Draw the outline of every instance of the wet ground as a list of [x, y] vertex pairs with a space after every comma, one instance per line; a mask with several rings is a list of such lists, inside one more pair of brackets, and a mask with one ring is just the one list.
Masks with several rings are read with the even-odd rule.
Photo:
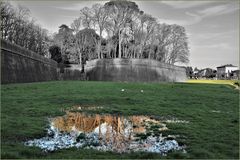
[[[49, 124], [46, 137], [27, 141], [24, 145], [31, 146], [37, 146], [47, 152], [65, 148], [75, 147], [80, 148], [90, 148], [105, 151], [111, 151], [120, 153], [140, 151], [160, 153], [164, 155], [173, 150], [180, 150], [184, 152], [185, 145], [179, 145], [176, 139], [180, 135], [173, 135], [163, 136], [161, 132], [168, 130], [167, 123], [188, 123], [188, 121], [173, 119], [159, 120], [146, 116], [128, 116], [112, 115], [88, 114], [81, 111], [85, 107], [75, 106], [66, 111], [66, 115], [49, 119]], [[102, 107], [88, 107], [87, 109], [94, 110]], [[74, 112], [71, 110], [79, 110], [79, 112]]]

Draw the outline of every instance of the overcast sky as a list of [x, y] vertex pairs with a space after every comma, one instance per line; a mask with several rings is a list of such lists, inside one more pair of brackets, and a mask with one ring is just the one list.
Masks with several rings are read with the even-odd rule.
[[[186, 29], [187, 34], [189, 38], [190, 56], [190, 62], [188, 65], [193, 67], [204, 68], [208, 67], [213, 68], [225, 64], [231, 64], [239, 66], [239, 1], [229, 0], [231, 1], [223, 1], [217, 0], [219, 1], [135, 1], [138, 5], [140, 9], [146, 13], [150, 14], [159, 19], [160, 23], [177, 24], [184, 26]], [[65, 24], [70, 25], [74, 19], [78, 17], [80, 9], [86, 6], [90, 7], [95, 3], [99, 3], [103, 4], [107, 1], [12, 1], [12, 4], [25, 6], [30, 9], [32, 17], [36, 19], [38, 24], [52, 32], [57, 32], [60, 25]]]

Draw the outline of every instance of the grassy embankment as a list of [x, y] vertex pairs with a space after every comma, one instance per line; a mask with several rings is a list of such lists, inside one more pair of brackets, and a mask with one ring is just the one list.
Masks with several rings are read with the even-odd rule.
[[[68, 81], [61, 81], [57, 82], [1, 85], [1, 158], [102, 158], [209, 158], [225, 158], [229, 159], [234, 158], [239, 158], [239, 90], [235, 90], [231, 85], [224, 85], [180, 83], [166, 83], [156, 84], [134, 83], [94, 82]], [[93, 112], [104, 113], [110, 113], [126, 115], [144, 115], [167, 116], [175, 117], [181, 120], [186, 120], [191, 122], [184, 124], [168, 124], [169, 130], [162, 133], [165, 134], [178, 134], [184, 137], [176, 140], [187, 145], [187, 154], [177, 152], [169, 153], [167, 157], [161, 157], [159, 154], [143, 153], [119, 154], [115, 153], [71, 148], [49, 153], [43, 153], [39, 148], [23, 146], [23, 142], [29, 139], [40, 138], [46, 134], [44, 129], [47, 125], [47, 118], [65, 114], [59, 109], [70, 107], [77, 104], [84, 105], [93, 105], [102, 106], [103, 109]], [[120, 92], [123, 87], [126, 92]], [[144, 90], [143, 94], [139, 90]], [[212, 111], [219, 111], [217, 113]]]
[[238, 80], [213, 80], [201, 79], [199, 80], [191, 79], [186, 82], [191, 83], [197, 83], [212, 84], [222, 84], [231, 85], [237, 88], [239, 87], [240, 81]]

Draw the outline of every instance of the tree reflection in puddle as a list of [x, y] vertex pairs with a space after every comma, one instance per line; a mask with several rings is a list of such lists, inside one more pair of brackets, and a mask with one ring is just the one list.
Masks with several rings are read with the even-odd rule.
[[104, 151], [112, 151], [120, 153], [127, 152], [135, 151], [139, 151], [154, 152], [164, 154], [172, 150], [184, 150], [185, 146], [179, 146], [178, 142], [175, 140], [175, 136], [170, 136], [164, 137], [161, 132], [168, 129], [165, 123], [156, 120], [145, 116], [130, 116], [128, 117], [112, 115], [98, 115], [100, 114], [90, 115], [85, 113], [73, 112], [68, 111], [66, 115], [61, 117], [57, 117], [50, 120], [50, 125], [48, 129], [48, 135], [45, 137], [28, 141], [24, 143], [29, 146], [37, 146], [46, 151], [52, 151], [64, 148], [76, 147], [81, 148], [91, 148]]

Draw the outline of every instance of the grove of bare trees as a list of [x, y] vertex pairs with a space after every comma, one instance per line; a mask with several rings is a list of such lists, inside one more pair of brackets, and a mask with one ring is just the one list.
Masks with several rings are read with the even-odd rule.
[[[58, 33], [54, 34], [53, 38], [51, 41], [51, 47], [49, 51], [60, 51], [63, 62], [83, 64], [88, 60], [107, 58], [145, 58], [157, 60], [164, 63], [174, 64], [177, 63], [188, 63], [189, 52], [187, 35], [186, 34], [185, 28], [176, 24], [170, 25], [159, 22], [156, 18], [140, 10], [140, 9], [136, 3], [126, 0], [116, 1], [118, 0], [111, 0], [103, 5], [99, 4], [95, 4], [90, 7], [84, 7], [79, 12], [79, 16], [74, 20], [70, 26], [63, 24], [59, 27]], [[28, 10], [20, 7], [16, 11], [12, 9], [10, 4], [1, 2], [1, 37], [26, 48], [34, 51], [40, 54], [44, 54], [49, 48], [50, 40], [46, 33], [46, 30], [42, 29], [31, 20], [29, 20], [28, 14]]]
[[181, 63], [188, 63], [189, 50], [185, 28], [176, 24], [172, 25], [159, 23], [157, 19], [154, 17], [141, 11], [136, 3], [125, 0], [119, 1], [109, 1], [103, 5], [99, 4], [94, 4], [91, 8], [85, 7], [79, 11], [80, 16], [73, 21], [71, 25], [71, 32], [74, 40], [73, 41], [75, 50], [71, 53], [75, 59], [79, 64], [84, 57], [88, 60], [106, 58], [145, 58], [154, 59], [165, 63], [174, 64], [178, 62]]
[[33, 51], [41, 55], [45, 55], [48, 53], [49, 45], [49, 38], [47, 34], [47, 30], [40, 27], [39, 25], [35, 24], [35, 22], [33, 18], [31, 18], [29, 9], [28, 9], [24, 7], [20, 6], [16, 9], [8, 2], [1, 1], [0, 3], [1, 11], [1, 38], [9, 41], [15, 44], [17, 44], [25, 48]]

